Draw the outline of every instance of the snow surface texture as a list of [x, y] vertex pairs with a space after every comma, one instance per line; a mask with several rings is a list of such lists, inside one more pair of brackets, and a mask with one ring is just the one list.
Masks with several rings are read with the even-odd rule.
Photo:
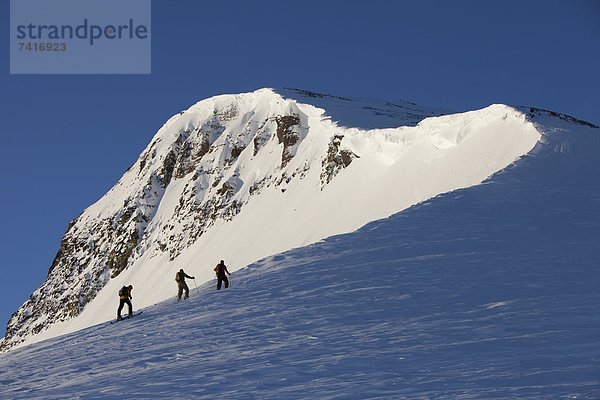
[[[202, 101], [172, 118], [161, 128], [142, 155], [109, 192], [71, 223], [46, 281], [10, 319], [3, 349], [22, 343], [27, 344], [84, 328], [114, 317], [114, 300], [119, 287], [133, 283], [137, 307], [146, 307], [173, 296], [173, 274], [182, 267], [202, 283], [212, 279], [212, 268], [222, 257], [234, 271], [267, 256], [315, 242], [332, 235], [351, 232], [369, 222], [386, 217], [439, 194], [477, 184], [531, 150], [541, 136], [524, 112], [499, 104], [476, 111], [436, 117], [441, 111], [428, 111], [410, 104], [355, 100], [297, 90], [262, 89], [252, 93], [219, 96]], [[341, 125], [356, 125], [369, 128], [349, 128]], [[394, 122], [397, 128], [384, 128]]]
[[544, 136], [534, 150], [514, 164], [491, 177], [484, 184], [444, 194], [349, 234], [334, 236], [315, 244], [269, 257], [233, 274], [232, 287], [217, 293], [212, 282], [201, 286], [187, 302], [177, 303], [172, 299], [146, 309], [139, 318], [112, 325], [105, 323], [0, 355], [0, 398], [23, 399], [163, 399], [509, 399], [600, 399], [600, 292], [597, 287], [600, 280], [600, 189], [599, 130], [534, 112], [533, 120]]

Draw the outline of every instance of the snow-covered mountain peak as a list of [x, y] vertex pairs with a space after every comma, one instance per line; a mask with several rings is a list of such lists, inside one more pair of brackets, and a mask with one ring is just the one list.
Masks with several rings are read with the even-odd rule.
[[173, 273], [181, 267], [198, 278], [198, 283], [212, 279], [212, 266], [220, 259], [225, 259], [233, 271], [272, 254], [319, 241], [328, 236], [353, 231], [371, 221], [388, 216], [441, 193], [477, 184], [531, 150], [541, 136], [524, 112], [501, 104], [462, 114], [442, 115], [440, 110], [428, 110], [410, 103], [353, 99], [294, 89], [262, 89], [249, 93], [218, 96], [203, 100], [167, 120], [133, 165], [107, 194], [70, 223], [45, 282], [10, 319], [2, 349], [79, 329], [113, 317], [116, 291], [125, 283], [134, 285], [136, 307], [148, 306], [173, 295]]
[[[414, 146], [431, 149], [431, 137], [447, 140], [447, 147], [430, 152], [440, 160], [461, 149], [463, 164], [480, 161], [468, 146], [479, 143], [483, 130], [498, 129], [488, 140], [508, 134], [500, 129], [521, 129], [524, 136], [530, 135], [531, 122], [542, 135], [532, 151], [482, 184], [440, 195], [385, 219], [372, 222], [352, 233], [334, 236], [313, 244], [264, 258], [233, 274], [231, 288], [216, 293], [212, 281], [193, 289], [191, 298], [181, 303], [171, 299], [145, 308], [143, 314], [117, 324], [100, 323], [98, 304], [107, 289], [103, 289], [72, 324], [86, 317], [88, 308], [95, 311], [95, 326], [0, 355], [0, 398], [21, 399], [112, 398], [143, 399], [403, 399], [600, 399], [598, 333], [600, 329], [599, 294], [600, 184], [595, 178], [600, 172], [600, 128], [561, 114], [528, 108], [517, 111], [501, 105], [467, 115], [424, 121], [429, 137], [406, 147], [396, 162], [410, 169], [403, 157], [410, 155]], [[283, 215], [275, 207], [291, 201], [303, 218], [311, 218], [302, 207], [304, 200], [319, 203], [326, 192], [340, 193], [342, 179], [354, 180], [353, 196], [361, 193], [360, 169], [348, 172], [366, 160], [378, 158], [371, 143], [372, 154], [363, 153], [321, 190], [295, 201], [303, 188], [292, 180], [286, 192], [264, 190], [256, 202], [251, 199], [229, 223], [247, 231], [251, 225], [242, 221], [258, 212], [256, 235], [274, 227], [268, 220]], [[115, 280], [126, 274], [135, 287], [133, 303], [136, 309], [150, 288], [154, 274], [162, 277], [156, 289], [174, 289], [169, 262], [145, 269], [147, 261], [124, 270]], [[387, 168], [368, 168], [372, 178], [395, 169], [386, 154]], [[398, 180], [386, 181], [405, 191], [422, 187]], [[252, 240], [230, 229], [238, 247]], [[283, 228], [302, 233], [300, 217]], [[116, 305], [115, 293], [109, 290], [111, 312]], [[373, 207], [385, 204], [371, 193]], [[354, 214], [344, 214], [349, 220], [362, 210], [350, 207]], [[355, 196], [336, 203], [353, 203]], [[415, 170], [428, 170], [422, 161]], [[338, 222], [325, 216], [321, 223]], [[364, 132], [380, 140], [380, 133]], [[267, 195], [282, 201], [271, 204]], [[448, 169], [458, 166], [445, 160]], [[469, 170], [456, 170], [453, 177]], [[368, 147], [370, 139], [360, 141]]]

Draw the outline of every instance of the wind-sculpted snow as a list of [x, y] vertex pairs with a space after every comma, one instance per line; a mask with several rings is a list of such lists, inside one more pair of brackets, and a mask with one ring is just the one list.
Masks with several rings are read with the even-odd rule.
[[[192, 291], [192, 299], [178, 304], [172, 299], [147, 308], [139, 318], [113, 325], [104, 323], [78, 332], [21, 348], [0, 356], [0, 398], [21, 399], [169, 399], [525, 399], [595, 399], [600, 397], [600, 314], [600, 269], [600, 182], [592, 177], [600, 175], [600, 130], [561, 121], [536, 111], [535, 125], [544, 136], [533, 152], [480, 185], [443, 194], [388, 218], [368, 224], [354, 233], [331, 237], [318, 243], [266, 258], [232, 274], [232, 288], [217, 292], [212, 281]], [[138, 304], [136, 293], [152, 289], [140, 286], [134, 290], [134, 305]], [[174, 295], [175, 283], [167, 279], [164, 284]]]
[[340, 126], [345, 127], [355, 127], [364, 130], [388, 128], [394, 128], [400, 126], [415, 126], [427, 117], [439, 116], [450, 113], [450, 111], [423, 107], [410, 102], [402, 101], [385, 101], [374, 99], [360, 99], [338, 96], [300, 89], [285, 88], [274, 90], [283, 97], [293, 99], [300, 103], [310, 104], [320, 108], [326, 110], [326, 116]]
[[[145, 307], [172, 296], [167, 282], [181, 268], [198, 277], [200, 283], [211, 279], [210, 267], [223, 257], [234, 270], [267, 256], [315, 242], [332, 235], [353, 231], [371, 221], [386, 217], [439, 194], [478, 184], [531, 150], [541, 136], [524, 112], [500, 104], [471, 112], [442, 116], [407, 103], [368, 102], [297, 90], [279, 91], [263, 89], [251, 93], [219, 96], [202, 101], [168, 120], [138, 159], [111, 190], [70, 224], [45, 282], [12, 317], [0, 348], [4, 350], [25, 341], [32, 342], [77, 330], [114, 317], [113, 296], [124, 283], [144, 289], [137, 292], [137, 304]], [[382, 129], [394, 120], [396, 127]]]

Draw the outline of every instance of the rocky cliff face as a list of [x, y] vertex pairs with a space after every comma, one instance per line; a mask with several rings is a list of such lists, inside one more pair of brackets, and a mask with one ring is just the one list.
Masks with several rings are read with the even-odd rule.
[[[447, 125], [455, 129], [463, 123], [443, 120], [431, 128], [421, 128], [419, 122], [440, 112], [422, 109], [410, 103], [372, 103], [305, 91], [262, 89], [252, 93], [219, 96], [202, 101], [168, 120], [135, 163], [106, 195], [70, 223], [45, 281], [11, 317], [0, 350], [4, 351], [55, 325], [77, 318], [89, 325], [107, 318], [113, 314], [114, 290], [126, 282], [143, 283], [144, 292], [138, 292], [136, 306], [143, 306], [167, 298], [170, 292], [160, 283], [175, 270], [196, 260], [216, 257], [226, 245], [237, 268], [277, 251], [312, 242], [331, 234], [351, 230], [375, 218], [385, 216], [448, 188], [441, 187], [417, 197], [373, 200], [369, 203], [356, 203], [356, 211], [371, 203], [375, 211], [355, 212], [346, 204], [335, 214], [336, 202], [362, 191], [372, 192], [367, 181], [363, 186], [345, 179], [333, 188], [338, 176], [355, 164], [361, 162], [353, 176], [364, 181], [369, 176], [389, 174], [390, 159], [406, 156], [409, 148], [437, 151], [457, 145], [460, 140], [437, 132]], [[523, 115], [509, 108], [478, 116], [464, 118], [470, 129], [462, 128], [461, 138], [474, 129], [472, 119], [496, 123], [510, 113], [517, 126], [526, 126]], [[349, 128], [359, 113], [371, 128], [400, 127], [393, 129], [367, 129]], [[211, 273], [191, 267], [196, 276], [209, 280]], [[520, 149], [508, 154], [503, 166], [524, 152]], [[498, 165], [474, 178], [476, 183], [497, 170]], [[377, 211], [377, 201], [386, 201], [383, 211]], [[402, 188], [413, 194], [410, 181]]]

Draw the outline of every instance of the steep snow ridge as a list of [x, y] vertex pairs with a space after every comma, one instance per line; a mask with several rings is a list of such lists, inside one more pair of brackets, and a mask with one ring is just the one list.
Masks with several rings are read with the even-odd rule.
[[[336, 178], [324, 192], [332, 195], [331, 201], [332, 211], [341, 218], [355, 208], [369, 214], [371, 220], [382, 218], [438, 194], [479, 183], [488, 176], [511, 163], [519, 155], [527, 153], [535, 144], [540, 136], [532, 124], [526, 120], [525, 115], [507, 106], [495, 105], [479, 111], [427, 119], [414, 128], [405, 127], [391, 130], [374, 130], [362, 134], [358, 132], [348, 138], [348, 147], [362, 155], [360, 161], [350, 165], [347, 172]], [[334, 207], [338, 187], [344, 187], [349, 193], [353, 185], [362, 189], [353, 193], [351, 202], [346, 202]]]
[[[284, 97], [269, 88], [250, 93], [219, 96], [202, 101], [170, 119], [158, 132], [137, 161], [108, 193], [70, 225], [47, 280], [9, 322], [4, 349], [21, 342], [30, 343], [83, 328], [114, 317], [115, 294], [123, 284], [133, 284], [136, 308], [145, 307], [173, 296], [173, 275], [180, 267], [196, 277], [199, 284], [213, 279], [212, 266], [223, 257], [234, 271], [267, 256], [315, 242], [332, 235], [354, 231], [368, 222], [388, 216], [441, 193], [477, 184], [510, 164], [533, 148], [540, 135], [523, 113], [507, 106], [497, 105], [467, 113], [425, 118], [436, 112], [414, 111], [386, 115], [380, 110], [398, 105], [364, 106], [364, 102], [332, 96], [302, 95], [321, 101], [315, 106]], [[330, 119], [324, 105], [340, 109], [347, 104], [367, 112], [366, 123], [374, 129], [347, 128]], [[383, 113], [385, 127], [391, 118], [408, 124], [392, 128], [379, 128], [374, 120]]]

